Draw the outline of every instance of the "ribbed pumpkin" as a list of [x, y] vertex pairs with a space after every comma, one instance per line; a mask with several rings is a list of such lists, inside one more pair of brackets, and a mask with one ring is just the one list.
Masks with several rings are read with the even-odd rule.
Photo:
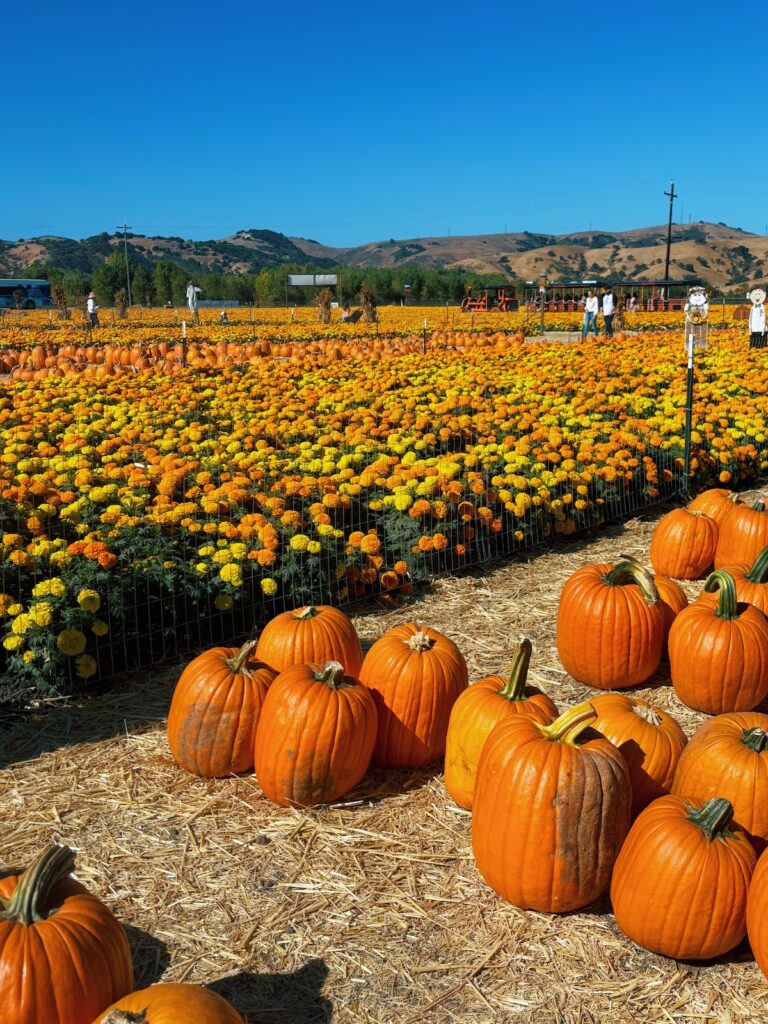
[[738, 502], [737, 496], [728, 489], [720, 488], [711, 488], [700, 493], [687, 505], [690, 511], [703, 513], [716, 521], [719, 526], [730, 513]]
[[749, 941], [756, 961], [763, 974], [768, 978], [768, 852], [761, 854], [753, 874], [748, 895], [747, 906], [747, 929]]
[[178, 983], [157, 984], [130, 994], [119, 1000], [97, 1017], [93, 1024], [188, 1024], [243, 1024], [243, 1019], [226, 1000], [217, 994], [198, 985]]
[[659, 606], [658, 594], [650, 574], [634, 560], [623, 560], [615, 565], [595, 564], [585, 566], [575, 572], [565, 584], [560, 598], [557, 621], [557, 646], [560, 658], [567, 672], [575, 679], [601, 689], [622, 689], [644, 682], [654, 674], [660, 662], [665, 630], [665, 617]]
[[668, 637], [672, 624], [679, 613], [688, 606], [688, 599], [686, 594], [676, 582], [664, 576], [656, 575], [653, 580], [659, 595], [659, 607], [664, 618], [664, 638], [662, 652], [662, 658], [666, 658], [668, 654]]
[[0, 879], [0, 1000], [2, 1024], [89, 1024], [105, 1007], [131, 990], [133, 979], [131, 954], [123, 928], [108, 908], [71, 876], [75, 865], [75, 852], [66, 846], [52, 846], [42, 853], [26, 872]]
[[589, 703], [574, 706], [549, 725], [542, 725], [527, 715], [517, 715], [497, 725], [484, 745], [478, 768], [473, 803], [472, 842], [479, 873], [498, 894], [519, 908], [561, 913], [586, 906], [608, 888], [613, 865], [629, 827], [632, 796], [628, 770], [622, 754], [603, 736], [589, 728], [598, 716]]
[[718, 538], [718, 528], [715, 520], [699, 512], [679, 507], [664, 515], [655, 528], [650, 545], [651, 562], [656, 573], [677, 579], [697, 579], [706, 573], [713, 564]]
[[633, 794], [632, 813], [634, 818], [652, 801], [670, 792], [679, 759], [687, 742], [685, 734], [673, 716], [639, 698], [619, 693], [598, 695], [590, 701], [598, 716], [592, 726], [613, 743], [623, 755], [628, 767]]
[[[735, 582], [738, 601], [752, 605], [768, 617], [768, 582], [766, 578], [768, 574], [768, 547], [764, 547], [752, 564], [745, 563], [722, 566], [723, 570], [733, 576]], [[715, 595], [701, 593], [699, 600], [715, 603], [717, 599]]]
[[350, 676], [357, 678], [362, 664], [362, 650], [359, 638], [350, 619], [338, 609], [331, 606], [317, 605], [291, 610], [280, 614], [268, 622], [259, 637], [256, 649], [256, 657], [279, 672], [298, 664], [323, 664], [328, 661], [339, 661]]
[[617, 926], [637, 944], [654, 952], [679, 959], [707, 959], [719, 956], [736, 946], [746, 934], [747, 893], [757, 857], [745, 833], [731, 826], [733, 811], [727, 799], [711, 799], [704, 804], [672, 794], [654, 801], [637, 818], [616, 861], [611, 886], [611, 897]]
[[679, 699], [690, 708], [710, 714], [752, 710], [768, 693], [768, 620], [754, 607], [737, 603], [735, 583], [732, 576], [719, 569], [708, 577], [704, 588], [707, 594], [719, 589], [719, 600], [716, 607], [701, 601], [694, 602], [677, 616], [670, 631], [668, 643], [671, 675], [674, 688]]
[[252, 657], [256, 642], [251, 641], [238, 650], [234, 648], [214, 648], [197, 657], [186, 667], [177, 684], [172, 698], [167, 727], [169, 745], [174, 758], [187, 771], [203, 777], [214, 777], [249, 771], [253, 766], [255, 733], [262, 705], [269, 686], [277, 674], [275, 670]]
[[368, 769], [376, 738], [377, 715], [373, 696], [358, 680], [346, 674], [340, 662], [329, 662], [324, 665], [295, 665], [279, 674], [270, 687], [264, 702], [256, 734], [255, 751], [255, 768], [258, 781], [265, 795], [274, 802], [287, 806], [305, 807], [337, 800], [356, 785]]
[[752, 506], [739, 504], [735, 506], [720, 527], [718, 544], [714, 562], [716, 569], [731, 564], [752, 564], [759, 554], [768, 544], [768, 512], [763, 501], [758, 501]]
[[366, 654], [359, 678], [373, 693], [378, 714], [378, 731], [373, 760], [379, 767], [414, 768], [433, 763], [445, 754], [448, 723], [454, 703], [469, 682], [466, 662], [455, 644], [436, 630], [409, 623], [394, 627], [382, 635]]
[[735, 821], [750, 837], [759, 853], [768, 845], [768, 715], [752, 712], [739, 712], [720, 715], [702, 724], [694, 734], [679, 761], [672, 788], [672, 793], [702, 801], [718, 795], [728, 800], [733, 805]]
[[447, 790], [456, 803], [467, 808], [472, 807], [476, 773], [482, 749], [489, 735], [498, 723], [518, 714], [528, 715], [542, 724], [548, 724], [557, 717], [557, 709], [551, 699], [536, 688], [526, 683], [532, 648], [530, 641], [525, 639], [517, 646], [509, 676], [490, 676], [479, 680], [461, 693], [453, 706], [448, 727], [445, 757], [444, 779]]

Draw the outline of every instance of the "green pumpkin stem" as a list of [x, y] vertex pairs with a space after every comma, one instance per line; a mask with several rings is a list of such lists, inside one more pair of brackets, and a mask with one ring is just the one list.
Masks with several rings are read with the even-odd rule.
[[700, 809], [691, 808], [688, 817], [690, 821], [704, 832], [710, 842], [717, 838], [723, 838], [728, 835], [732, 834], [729, 826], [732, 820], [734, 812], [731, 803], [723, 798], [712, 798], [704, 803]]
[[49, 903], [51, 891], [55, 885], [71, 874], [75, 866], [75, 851], [65, 845], [53, 845], [45, 850], [21, 876], [4, 912], [0, 917], [28, 926], [46, 920], [49, 915]]
[[761, 584], [765, 582], [765, 577], [768, 570], [768, 545], [758, 555], [745, 578], [750, 582], [756, 584]]
[[761, 512], [765, 511], [765, 500], [760, 499], [755, 502], [753, 506], [753, 510]]
[[768, 745], [768, 732], [760, 728], [755, 727], [750, 729], [743, 730], [742, 735], [742, 741], [744, 745], [758, 754], [763, 752]]
[[349, 684], [345, 683], [345, 671], [343, 666], [340, 662], [334, 661], [328, 661], [322, 667], [314, 676], [316, 681], [323, 683], [333, 689], [338, 690]]
[[532, 645], [530, 640], [524, 637], [516, 647], [507, 683], [499, 692], [499, 696], [511, 701], [518, 701], [525, 700], [525, 689], [529, 665], [532, 653]]
[[234, 675], [241, 675], [250, 676], [250, 672], [247, 670], [246, 665], [253, 651], [257, 644], [257, 640], [251, 640], [244, 644], [234, 656], [225, 659], [226, 665]]
[[720, 569], [710, 574], [705, 583], [704, 592], [713, 593], [719, 589], [719, 600], [715, 613], [718, 617], [728, 620], [733, 620], [739, 617], [736, 587], [734, 577], [724, 570]]
[[535, 724], [545, 738], [553, 742], [561, 742], [571, 745], [575, 745], [581, 733], [598, 718], [598, 713], [590, 702], [583, 702], [567, 710], [549, 725]]
[[311, 605], [306, 607], [296, 616], [299, 620], [304, 621], [316, 617], [319, 613], [316, 607]]
[[602, 579], [607, 585], [616, 586], [631, 584], [636, 584], [640, 589], [647, 604], [654, 605], [660, 598], [652, 576], [650, 572], [634, 559], [628, 558], [618, 562]]

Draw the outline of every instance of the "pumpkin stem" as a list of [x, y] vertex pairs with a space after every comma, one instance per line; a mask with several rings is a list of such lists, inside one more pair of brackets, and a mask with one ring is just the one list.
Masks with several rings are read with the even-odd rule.
[[298, 620], [304, 621], [316, 617], [319, 613], [315, 606], [308, 606], [302, 610], [297, 616]]
[[525, 687], [532, 650], [531, 640], [524, 638], [516, 646], [507, 683], [499, 692], [499, 696], [511, 701], [525, 700]]
[[334, 661], [328, 661], [315, 673], [314, 677], [316, 681], [323, 683], [333, 689], [339, 689], [344, 687], [345, 673], [344, 667], [340, 662]]
[[225, 659], [225, 663], [233, 674], [251, 676], [245, 665], [257, 644], [257, 640], [251, 640], [244, 644], [234, 656]]
[[754, 563], [745, 578], [751, 583], [760, 584], [765, 582], [765, 576], [768, 571], [768, 546], [766, 546], [758, 555]]
[[555, 742], [563, 742], [574, 746], [580, 734], [598, 718], [598, 714], [591, 703], [584, 702], [569, 709], [559, 716], [555, 721], [548, 725], [535, 724], [546, 739]]
[[46, 849], [21, 876], [4, 912], [0, 917], [28, 926], [46, 920], [49, 915], [48, 905], [52, 888], [75, 870], [75, 851], [64, 845], [53, 845]]
[[431, 649], [436, 642], [424, 632], [420, 631], [412, 635], [407, 642], [409, 647], [415, 651], [423, 652]]
[[734, 812], [731, 803], [723, 798], [712, 798], [704, 803], [700, 809], [691, 807], [688, 817], [693, 824], [702, 829], [710, 842], [717, 838], [724, 838], [732, 833], [729, 827]]
[[646, 706], [637, 704], [639, 705], [633, 705], [632, 712], [648, 723], [654, 726], [660, 726], [662, 723], [662, 718], [654, 708], [650, 706]]
[[712, 572], [706, 581], [704, 588], [705, 592], [712, 593], [719, 589], [719, 601], [715, 613], [718, 617], [728, 620], [733, 620], [739, 617], [735, 579], [723, 569]]
[[743, 730], [742, 735], [742, 742], [749, 748], [759, 754], [763, 752], [768, 744], [768, 732], [760, 728], [757, 727]]
[[765, 510], [765, 500], [760, 499], [755, 502], [753, 506], [753, 510], [761, 512]]
[[630, 558], [619, 562], [602, 578], [607, 585], [616, 586], [634, 583], [640, 588], [644, 598], [649, 605], [655, 604], [660, 598], [652, 576], [650, 572], [634, 559]]
[[133, 1012], [120, 1009], [113, 1010], [104, 1017], [102, 1024], [144, 1024], [147, 1020], [147, 1010], [143, 1010], [138, 1012]]

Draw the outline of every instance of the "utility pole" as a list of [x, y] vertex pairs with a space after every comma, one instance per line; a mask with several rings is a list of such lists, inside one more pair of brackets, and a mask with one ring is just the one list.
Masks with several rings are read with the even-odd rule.
[[[664, 191], [664, 195], [669, 196], [669, 212], [666, 253], [665, 272], [665, 283], [669, 280], [670, 259], [672, 230], [673, 205], [674, 199], [678, 197], [674, 190], [674, 182], [672, 182], [669, 192]], [[665, 299], [669, 299], [669, 286], [667, 285], [664, 290], [664, 295]]]
[[127, 244], [127, 231], [132, 230], [130, 226], [126, 224], [121, 226], [117, 226], [116, 230], [123, 230], [124, 246], [125, 262], [126, 268], [128, 305], [130, 307], [132, 303], [131, 296], [131, 291], [130, 274], [128, 253]]

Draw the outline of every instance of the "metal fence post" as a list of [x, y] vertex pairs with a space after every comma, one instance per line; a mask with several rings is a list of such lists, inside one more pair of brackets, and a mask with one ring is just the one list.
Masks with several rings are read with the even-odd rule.
[[692, 491], [690, 475], [691, 457], [691, 448], [694, 378], [694, 334], [692, 330], [688, 332], [687, 343], [687, 366], [684, 447], [684, 472], [683, 493], [686, 498], [692, 497]]

